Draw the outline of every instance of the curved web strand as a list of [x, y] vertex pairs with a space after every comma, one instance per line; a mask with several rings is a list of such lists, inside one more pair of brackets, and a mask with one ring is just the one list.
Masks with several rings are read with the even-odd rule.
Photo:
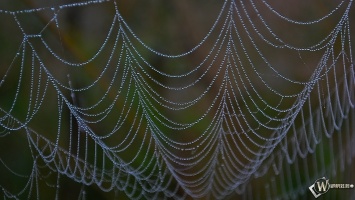
[[[189, 199], [275, 199], [293, 199], [313, 197], [308, 188], [319, 178], [328, 177], [332, 183], [355, 184], [353, 173], [355, 149], [355, 77], [352, 50], [352, 0], [333, 3], [313, 11], [308, 19], [294, 17], [295, 13], [279, 9], [288, 4], [284, 2], [226, 0], [212, 6], [217, 11], [207, 30], [196, 37], [189, 35], [192, 45], [174, 53], [167, 53], [153, 48], [148, 40], [126, 15], [129, 5], [139, 13], [139, 6], [133, 2], [127, 3], [111, 0], [95, 0], [64, 4], [22, 5], [0, 9], [1, 21], [0, 39], [9, 55], [0, 48], [0, 53], [4, 55], [0, 70], [0, 192], [4, 199]], [[350, 188], [343, 193], [322, 194], [341, 199], [354, 197], [354, 189]], [[85, 23], [95, 26], [99, 33], [89, 39], [92, 30]], [[178, 30], [178, 34], [193, 30], [185, 24]], [[66, 17], [73, 14], [80, 18], [67, 22]], [[172, 10], [179, 11], [178, 4], [171, 3]], [[7, 36], [11, 35], [9, 43], [2, 39]], [[304, 10], [301, 3], [294, 3]], [[199, 24], [192, 25], [198, 30]], [[101, 24], [109, 25], [102, 29]]]

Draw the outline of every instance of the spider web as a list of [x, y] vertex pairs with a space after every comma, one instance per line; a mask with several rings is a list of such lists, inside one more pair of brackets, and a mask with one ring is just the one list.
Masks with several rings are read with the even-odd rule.
[[[354, 125], [354, 73], [352, 53], [351, 9], [352, 1], [301, 3], [288, 5], [291, 9], [285, 9], [286, 3], [226, 0], [213, 8], [220, 9], [208, 31], [193, 46], [185, 47], [177, 42], [170, 41], [182, 50], [178, 53], [169, 47], [161, 48], [166, 38], [160, 38], [162, 45], [151, 42], [149, 36], [140, 34], [123, 15], [126, 8], [124, 3], [111, 0], [95, 0], [70, 3], [42, 2], [41, 6], [5, 7], [0, 10], [2, 29], [2, 39], [4, 60], [0, 69], [0, 149], [0, 188], [5, 199], [66, 199], [70, 198], [87, 199], [105, 198], [110, 199], [188, 199], [192, 198], [221, 199], [232, 197], [247, 199], [297, 198], [311, 195], [307, 188], [318, 178], [326, 176], [340, 183], [354, 181], [352, 166], [355, 150]], [[67, 31], [71, 28], [65, 22], [65, 16], [71, 13], [83, 18], [91, 16], [87, 23], [101, 23], [94, 20], [100, 9], [104, 10], [102, 31], [104, 36], [88, 40], [83, 34]], [[328, 197], [354, 198], [354, 190], [332, 191]], [[314, 11], [306, 17], [299, 14], [304, 11]], [[75, 39], [71, 39], [70, 34], [78, 34]], [[101, 43], [97, 47], [91, 43]]]

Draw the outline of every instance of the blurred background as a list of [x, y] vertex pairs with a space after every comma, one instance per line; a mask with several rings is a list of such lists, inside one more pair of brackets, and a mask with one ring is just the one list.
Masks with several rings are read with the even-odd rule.
[[[94, 114], [85, 118], [94, 121], [88, 127], [100, 137], [116, 129], [116, 133], [101, 140], [110, 147], [126, 141], [127, 149], [114, 155], [127, 162], [134, 159], [128, 171], [143, 166], [155, 166], [144, 159], [156, 156], [157, 144], [150, 146], [149, 139], [154, 131], [150, 123], [154, 124], [172, 140], [186, 143], [200, 137], [203, 131], [212, 123], [220, 108], [212, 105], [213, 100], [222, 101], [219, 92], [224, 83], [222, 74], [226, 73], [224, 54], [209, 56], [218, 54], [216, 50], [210, 52], [217, 41], [221, 41], [224, 35], [230, 36], [236, 44], [245, 75], [253, 84], [241, 90], [237, 96], [239, 103], [232, 104], [229, 108], [238, 108], [241, 113], [249, 112], [248, 107], [253, 109], [254, 86], [262, 99], [270, 105], [285, 109], [293, 106], [297, 98], [287, 98], [286, 95], [299, 94], [306, 86], [296, 82], [309, 82], [328, 48], [312, 51], [301, 51], [285, 48], [276, 48], [259, 38], [248, 20], [253, 21], [254, 25], [271, 43], [283, 46], [280, 41], [272, 37], [252, 6], [257, 8], [268, 26], [285, 43], [298, 48], [305, 48], [318, 44], [336, 28], [350, 2], [345, 1], [331, 16], [317, 23], [306, 25], [298, 25], [276, 16], [262, 2], [235, 1], [241, 16], [233, 9], [233, 16], [238, 33], [219, 35], [231, 4], [227, 0], [225, 11], [208, 38], [204, 39], [214, 25], [225, 2], [214, 0], [150, 0], [110, 1], [79, 6], [86, 1], [30, 0], [2, 0], [0, 4], [0, 102], [0, 183], [2, 195], [9, 199], [13, 193], [19, 199], [101, 199], [129, 199], [129, 193], [138, 195], [142, 186], [133, 186], [136, 182], [133, 175], [120, 175], [111, 179], [129, 183], [126, 189], [113, 189], [107, 192], [101, 188], [110, 188], [110, 180], [100, 186], [90, 182], [93, 176], [89, 173], [82, 178], [59, 175], [56, 170], [63, 167], [60, 162], [73, 166], [83, 164], [76, 160], [65, 162], [60, 159], [66, 157], [65, 153], [54, 153], [57, 146], [90, 163], [111, 171], [114, 164], [109, 161], [103, 166], [106, 151], [102, 150], [71, 112], [77, 107], [89, 107], [97, 102], [103, 102], [88, 113]], [[354, 109], [346, 99], [327, 99], [327, 95], [333, 93], [327, 89], [344, 88], [344, 75], [354, 79], [351, 56], [355, 49], [346, 40], [355, 37], [352, 25], [354, 19], [353, 6], [349, 10], [349, 36], [346, 29], [343, 38], [339, 35], [331, 47], [336, 57], [342, 50], [347, 52], [347, 63], [340, 61], [333, 65], [330, 60], [329, 69], [322, 69], [320, 73], [329, 73], [330, 80], [322, 79], [312, 91], [309, 98], [296, 118], [281, 145], [277, 146], [257, 171], [223, 199], [264, 199], [268, 197], [284, 199], [310, 199], [314, 197], [307, 189], [315, 180], [324, 176], [329, 177], [331, 183], [355, 183], [354, 162]], [[301, 1], [266, 2], [282, 15], [298, 21], [312, 21], [328, 14], [338, 6], [340, 1]], [[312, 143], [316, 141], [310, 133], [310, 124], [304, 124], [311, 110], [323, 110], [330, 128], [333, 124], [327, 102], [332, 105], [339, 102], [344, 110], [348, 110], [348, 117], [339, 123], [341, 127], [327, 136], [324, 126], [314, 130], [324, 132], [313, 133], [322, 140], [316, 147]], [[151, 101], [155, 95], [143, 90], [139, 83], [129, 87], [128, 81], [136, 81], [131, 68], [141, 75], [141, 81], [162, 97], [175, 102], [191, 101], [206, 91], [202, 99], [188, 109], [178, 111], [156, 104], [145, 106], [159, 108], [147, 114], [135, 91], [140, 90]], [[250, 113], [245, 115], [248, 125], [231, 120], [230, 124], [236, 124], [235, 132], [249, 132], [248, 127], [261, 131], [263, 136], [271, 136], [272, 130], [261, 127]], [[168, 120], [159, 121], [158, 112], [175, 122], [190, 123], [200, 119], [210, 107], [210, 112], [194, 126], [174, 132], [166, 125]], [[355, 199], [355, 189], [331, 190], [321, 197], [325, 199]], [[122, 41], [115, 43], [115, 38], [120, 32], [118, 26], [123, 26], [127, 37], [132, 43], [124, 47], [135, 47], [138, 53], [126, 54]], [[298, 145], [312, 152], [304, 158], [298, 154], [294, 165], [288, 163], [283, 152], [293, 153]], [[153, 79], [171, 87], [183, 86], [193, 82], [202, 77], [193, 87], [182, 91], [169, 90], [156, 84]], [[168, 184], [167, 190], [177, 190], [176, 197], [182, 196], [192, 200], [174, 180]], [[102, 115], [97, 115], [113, 102], [112, 112], [106, 115], [105, 120], [98, 120]], [[190, 169], [191, 174], [208, 162], [213, 153], [206, 152], [206, 158], [195, 168]], [[179, 55], [189, 51], [200, 44], [196, 51], [176, 58], [165, 57], [158, 54]], [[166, 149], [183, 158], [191, 156], [166, 145]], [[138, 123], [136, 115], [150, 115], [158, 117]], [[286, 117], [287, 113], [278, 114], [271, 110], [266, 110], [267, 114], [276, 118]], [[162, 74], [181, 75], [191, 71], [191, 74], [176, 80]], [[115, 17], [117, 11], [135, 35], [131, 34], [122, 20], [118, 23]], [[268, 90], [264, 83], [286, 96], [281, 98]], [[204, 59], [214, 63], [210, 69], [207, 64], [197, 67]], [[231, 51], [226, 43], [220, 47], [222, 53]], [[94, 60], [81, 66], [67, 64], [85, 62], [96, 56]], [[39, 151], [48, 154], [48, 161], [42, 160]], [[263, 54], [275, 71], [268, 67], [259, 51]], [[138, 39], [157, 52], [148, 51]], [[156, 175], [158, 170], [149, 168], [146, 172]], [[230, 142], [234, 136], [225, 136], [222, 141]], [[126, 116], [121, 125], [117, 128], [120, 116]], [[259, 152], [260, 148], [247, 143], [251, 149]], [[52, 55], [52, 51], [67, 63], [63, 62]], [[162, 163], [158, 156], [151, 163]], [[212, 150], [218, 151], [217, 144], [212, 144]], [[272, 126], [282, 126], [281, 122], [275, 122]], [[59, 8], [63, 5], [76, 5], [66, 8]], [[164, 192], [153, 198], [163, 198]], [[258, 116], [266, 125], [268, 120]], [[197, 153], [203, 152], [204, 143]], [[121, 57], [125, 62], [117, 65]], [[165, 136], [155, 136], [158, 141]], [[258, 105], [266, 105], [259, 99]], [[350, 85], [350, 94], [355, 86]], [[180, 167], [172, 162], [171, 167]], [[253, 69], [248, 59], [252, 59]], [[127, 110], [128, 104], [133, 111]], [[195, 148], [192, 144], [186, 148]], [[124, 188], [123, 183], [116, 184]], [[74, 107], [67, 107], [66, 102]], [[347, 80], [352, 84], [354, 80]]]

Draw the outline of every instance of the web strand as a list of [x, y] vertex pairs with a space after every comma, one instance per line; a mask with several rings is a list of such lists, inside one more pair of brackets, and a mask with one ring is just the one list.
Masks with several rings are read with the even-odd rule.
[[[0, 14], [12, 19], [11, 23], [15, 28], [21, 41], [9, 63], [1, 63], [0, 78], [0, 145], [10, 144], [9, 150], [0, 152], [0, 175], [16, 182], [16, 188], [0, 180], [1, 195], [5, 198], [28, 199], [53, 197], [60, 198], [68, 180], [77, 188], [76, 198], [83, 199], [90, 198], [90, 188], [98, 188], [104, 195], [112, 193], [118, 200], [123, 193], [128, 199], [187, 199], [191, 198], [224, 199], [231, 196], [247, 199], [297, 198], [306, 195], [309, 187], [318, 178], [325, 176], [335, 177], [339, 174], [350, 171], [355, 153], [354, 147], [355, 78], [352, 54], [351, 23], [352, 1], [341, 1], [320, 15], [315, 14], [307, 20], [294, 18], [285, 14], [276, 4], [266, 1], [223, 1], [211, 26], [198, 42], [187, 48], [182, 52], [168, 53], [153, 48], [148, 41], [140, 37], [125, 15], [120, 3], [112, 0], [96, 0], [59, 5], [21, 9], [0, 9]], [[81, 59], [70, 46], [63, 17], [72, 9], [99, 8], [102, 5], [108, 14], [107, 27], [97, 47]], [[36, 16], [40, 13], [47, 17], [37, 33], [31, 32], [26, 17]], [[11, 159], [12, 155], [18, 157], [22, 154], [24, 168], [19, 168]], [[98, 41], [84, 41], [81, 48], [88, 47]], [[330, 23], [330, 27], [323, 34], [322, 23]], [[262, 191], [255, 192], [260, 180], [263, 184]], [[320, 36], [316, 37], [308, 30], [319, 30]], [[298, 37], [303, 34], [310, 39], [300, 42]], [[347, 181], [354, 181], [349, 177], [343, 177]], [[3, 28], [1, 32], [12, 31]], [[294, 38], [285, 34], [293, 34]]]

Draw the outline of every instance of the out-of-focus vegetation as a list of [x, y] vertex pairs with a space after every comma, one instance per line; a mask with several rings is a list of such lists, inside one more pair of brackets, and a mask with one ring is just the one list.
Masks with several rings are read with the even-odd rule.
[[[45, 30], [43, 36], [57, 54], [66, 60], [76, 62], [85, 61], [97, 52], [106, 37], [115, 13], [112, 2], [64, 9], [58, 15], [59, 28], [54, 22], [47, 24], [52, 16], [49, 11], [18, 14], [16, 23], [13, 16], [5, 13], [0, 13], [0, 79], [6, 74], [6, 81], [0, 88], [0, 108], [6, 111], [14, 105], [12, 115], [21, 121], [26, 121], [25, 117], [28, 110], [30, 90], [38, 90], [40, 95], [46, 89], [43, 81], [40, 88], [29, 88], [29, 84], [21, 85], [21, 91], [17, 97], [19, 75], [24, 83], [31, 81], [31, 59], [26, 60], [21, 74], [21, 60], [13, 58], [22, 50], [23, 35], [17, 23], [20, 23], [26, 33], [36, 34], [42, 31], [44, 26], [48, 26]], [[118, 10], [127, 23], [143, 42], [157, 51], [169, 54], [179, 54], [188, 51], [200, 43], [215, 22], [223, 2], [214, 0], [149, 0], [132, 0], [128, 1], [117, 1]], [[49, 187], [45, 184], [56, 185], [57, 175], [46, 168], [46, 163], [37, 163], [38, 168], [34, 168], [32, 154], [25, 128], [0, 138], [0, 158], [6, 165], [0, 164], [0, 186], [17, 193], [27, 184], [28, 178], [18, 174], [29, 174], [36, 169], [43, 179], [48, 177], [47, 182], [38, 181], [38, 196], [42, 199], [51, 199], [57, 192], [56, 188]], [[70, 136], [65, 130], [70, 130], [70, 109], [63, 109], [62, 116], [58, 116], [58, 98], [56, 89], [49, 83], [47, 93], [39, 110], [27, 126], [55, 143], [59, 132], [60, 136], [59, 145], [66, 149], [82, 140], [80, 152], [84, 157], [86, 152], [92, 152], [96, 150], [84, 148], [85, 136]], [[265, 44], [259, 47], [278, 72], [293, 80], [306, 81], [310, 79], [321, 57], [321, 53], [297, 52], [293, 50], [275, 49]], [[98, 77], [109, 57], [109, 52], [99, 60], [83, 68], [67, 67], [52, 57], [37, 38], [31, 38], [32, 43], [54, 77], [61, 82], [66, 84], [70, 81], [75, 88], [83, 87]], [[306, 46], [317, 43], [328, 34], [337, 24], [341, 12], [335, 12], [334, 17], [321, 22], [319, 26], [296, 26], [270, 15], [264, 15], [270, 26], [284, 41], [297, 46]], [[177, 74], [188, 71], [202, 61], [207, 55], [215, 40], [207, 40], [205, 45], [198, 52], [180, 59], [172, 61], [151, 53], [141, 46], [137, 48], [145, 59], [159, 70], [172, 74]], [[310, 2], [306, 1], [279, 1], [271, 4], [289, 18], [305, 21], [320, 17], [332, 10], [337, 3], [330, 1]], [[113, 191], [106, 193], [94, 184], [86, 185], [76, 182], [64, 175], [61, 179], [59, 194], [60, 199], [77, 199], [85, 189], [87, 199], [97, 199], [126, 198], [123, 191]], [[66, 89], [64, 94], [71, 103], [80, 106], [89, 105], [108, 89], [112, 76], [105, 76], [91, 92], [70, 93]], [[308, 158], [300, 162], [305, 163], [309, 160], [320, 159], [319, 164], [328, 162], [332, 156], [337, 160], [342, 158], [341, 153], [342, 149], [337, 145], [351, 142], [338, 136], [339, 132], [330, 139], [324, 137], [324, 142], [338, 148], [336, 151], [329, 149], [324, 145]], [[75, 1], [62, 1], [9, 0], [0, 2], [0, 10], [19, 10], [67, 4]], [[265, 67], [263, 74], [270, 85], [280, 91], [291, 94], [299, 92], [302, 88], [293, 88], [274, 77], [261, 58], [252, 60], [260, 71]], [[338, 183], [355, 182], [354, 164], [344, 166], [347, 168], [344, 172], [337, 168], [320, 174], [332, 171], [335, 174], [328, 174]], [[185, 138], [170, 132], [169, 137], [183, 141], [197, 136], [209, 124], [199, 124], [191, 132], [181, 133]], [[271, 169], [268, 174], [260, 178], [251, 178], [249, 182], [254, 193], [275, 175]], [[216, 80], [201, 107], [206, 109], [217, 93], [222, 82], [221, 78]], [[194, 95], [205, 89], [215, 76], [216, 70], [210, 70], [196, 90], [184, 95]], [[132, 127], [139, 129], [138, 124], [133, 124], [136, 116], [130, 115], [121, 132], [109, 140], [123, 140], [124, 130], [128, 132]], [[174, 119], [185, 120], [194, 119], [196, 113], [201, 114], [197, 106], [195, 112], [177, 114], [164, 110], [160, 111]], [[110, 120], [92, 125], [92, 129], [97, 133], [110, 131], [114, 126]], [[315, 157], [319, 155], [328, 155], [319, 151], [341, 152], [339, 156], [333, 155], [324, 158]], [[291, 166], [292, 171], [284, 174], [294, 177], [306, 172], [300, 171]], [[250, 52], [251, 57], [257, 57], [257, 53], [251, 43], [245, 49]], [[262, 94], [268, 102], [278, 103], [268, 96], [266, 88]], [[134, 153], [143, 144], [137, 142], [130, 145]], [[328, 197], [342, 197], [341, 191], [333, 191]], [[123, 160], [129, 160], [133, 156], [119, 154]], [[123, 103], [118, 101], [116, 110], [119, 114]], [[38, 80], [47, 81], [45, 77], [39, 78], [38, 71], [34, 71]], [[303, 196], [307, 199], [313, 197], [307, 190]], [[33, 194], [28, 194], [30, 199], [37, 196], [37, 191], [33, 190]], [[110, 99], [114, 99], [114, 91], [107, 92]], [[139, 166], [143, 159], [138, 159], [132, 166]], [[133, 97], [133, 91], [126, 89], [127, 96]], [[155, 149], [146, 149], [153, 157]], [[27, 46], [26, 58], [32, 56]], [[137, 98], [132, 108], [139, 108]], [[245, 29], [241, 23], [237, 23], [239, 30]], [[247, 40], [247, 35], [241, 31], [241, 37]], [[251, 5], [245, 1], [246, 9], [251, 9]], [[205, 117], [212, 120], [214, 112]], [[262, 198], [265, 194], [264, 189], [258, 195]], [[261, 21], [256, 21], [256, 26], [262, 27]], [[261, 81], [254, 84], [263, 88]], [[261, 39], [256, 39], [255, 43], [262, 44]], [[169, 96], [163, 89], [157, 91]], [[242, 197], [232, 194], [231, 199]], [[257, 14], [250, 16], [252, 20], [257, 18]], [[138, 134], [142, 141], [144, 141], [143, 134]], [[112, 40], [107, 45], [113, 48]], [[355, 19], [351, 11], [350, 20]], [[88, 147], [96, 147], [92, 142]], [[1, 112], [0, 118], [7, 114]], [[280, 181], [281, 177], [277, 177], [275, 181]], [[252, 37], [258, 38], [255, 32]], [[167, 79], [161, 83], [172, 81]], [[351, 124], [354, 118], [349, 118]], [[355, 130], [350, 130], [352, 136]], [[351, 36], [355, 36], [352, 29]], [[12, 104], [16, 98], [16, 105]], [[288, 188], [290, 191], [298, 189]], [[258, 78], [251, 77], [252, 81]], [[109, 144], [113, 141], [104, 141]], [[217, 34], [210, 36], [216, 38]], [[109, 75], [114, 74], [113, 69]], [[161, 129], [166, 128], [161, 124]], [[315, 100], [314, 105], [319, 104]], [[289, 102], [290, 106], [295, 102]], [[308, 180], [302, 180], [305, 184]], [[350, 21], [350, 26], [354, 23]], [[26, 186], [31, 188], [36, 186]]]

